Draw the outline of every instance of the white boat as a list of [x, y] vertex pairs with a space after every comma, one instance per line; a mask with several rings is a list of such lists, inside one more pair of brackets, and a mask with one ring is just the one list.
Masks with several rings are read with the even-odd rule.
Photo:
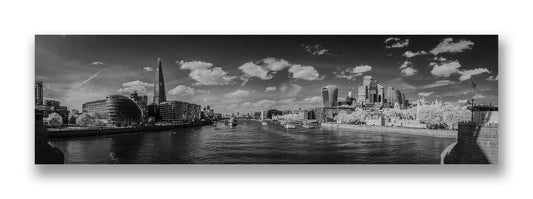
[[263, 126], [267, 126], [269, 124], [265, 121], [262, 121], [261, 125]]
[[297, 127], [293, 124], [291, 123], [287, 123], [283, 126], [287, 129], [294, 129]]

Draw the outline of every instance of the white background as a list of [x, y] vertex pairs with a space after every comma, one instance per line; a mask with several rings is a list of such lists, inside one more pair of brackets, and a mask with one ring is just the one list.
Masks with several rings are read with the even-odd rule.
[[[103, 197], [140, 198], [164, 197], [169, 198], [276, 198], [280, 197], [307, 198], [447, 198], [455, 197], [492, 198], [531, 197], [533, 170], [531, 114], [532, 44], [532, 6], [524, 1], [479, 1], [451, 0], [430, 2], [426, 0], [416, 1], [293, 1], [272, 0], [256, 2], [223, 0], [182, 2], [168, 1], [114, 1], [102, 0], [81, 2], [45, 0], [32, 2], [20, 1], [2, 1], [0, 6], [1, 106], [1, 139], [0, 198], [99, 198]], [[235, 166], [175, 165], [144, 166], [140, 165], [82, 166], [38, 166], [33, 164], [33, 109], [34, 53], [34, 33], [59, 34], [95, 34], [110, 33], [117, 34], [252, 33], [256, 34], [273, 33], [317, 34], [327, 33], [366, 34], [499, 34], [499, 76], [500, 132], [500, 166], [368, 166], [346, 165]]]

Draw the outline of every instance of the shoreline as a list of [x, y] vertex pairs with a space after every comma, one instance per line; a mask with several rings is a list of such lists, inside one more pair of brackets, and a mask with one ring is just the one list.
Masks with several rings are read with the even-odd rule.
[[179, 124], [175, 125], [159, 126], [145, 126], [141, 127], [121, 128], [109, 128], [97, 129], [93, 128], [87, 129], [60, 130], [47, 130], [47, 137], [51, 139], [66, 138], [92, 137], [95, 136], [104, 136], [124, 134], [128, 134], [145, 132], [177, 129], [202, 126], [212, 124], [209, 122], [198, 122], [200, 123]]
[[391, 133], [400, 134], [412, 135], [421, 136], [435, 137], [444, 138], [457, 138], [457, 131], [451, 130], [427, 129], [406, 128], [402, 127], [390, 127], [380, 126], [358, 125], [345, 124], [329, 123], [322, 123], [321, 128], [329, 129], [342, 130], [349, 130], [354, 131], [361, 130], [373, 132]]

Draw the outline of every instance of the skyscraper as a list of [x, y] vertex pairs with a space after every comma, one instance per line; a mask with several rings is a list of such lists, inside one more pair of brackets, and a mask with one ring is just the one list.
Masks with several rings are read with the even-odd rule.
[[323, 99], [323, 103], [324, 107], [330, 107], [328, 108], [336, 107], [337, 105], [338, 89], [336, 86], [330, 85], [328, 86], [326, 86], [321, 89]]
[[41, 81], [36, 81], [35, 84], [35, 105], [42, 105], [43, 103], [43, 82]]
[[154, 83], [154, 90], [153, 103], [155, 104], [159, 104], [166, 101], [166, 93], [164, 82], [162, 67], [161, 60], [162, 59], [158, 58], [158, 66], [156, 74], [155, 82]]

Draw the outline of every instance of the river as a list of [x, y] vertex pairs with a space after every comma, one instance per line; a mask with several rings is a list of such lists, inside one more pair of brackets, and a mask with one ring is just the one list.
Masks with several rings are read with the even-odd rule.
[[65, 139], [55, 139], [49, 142], [65, 153], [65, 163], [100, 164], [112, 164], [116, 163], [129, 164], [145, 163], [154, 164], [180, 163], [191, 164], [221, 164], [232, 163], [255, 164], [274, 164], [278, 163], [297, 164], [311, 163], [316, 164], [440, 164], [440, 153], [450, 144], [457, 140], [452, 138], [440, 138], [389, 133], [361, 132], [342, 130], [306, 129], [302, 128], [292, 129], [286, 129], [278, 124], [271, 123], [267, 126], [261, 126], [260, 122], [254, 121], [239, 121], [239, 125], [233, 128], [206, 126], [165, 131], [128, 134], [100, 137], [75, 138]]

